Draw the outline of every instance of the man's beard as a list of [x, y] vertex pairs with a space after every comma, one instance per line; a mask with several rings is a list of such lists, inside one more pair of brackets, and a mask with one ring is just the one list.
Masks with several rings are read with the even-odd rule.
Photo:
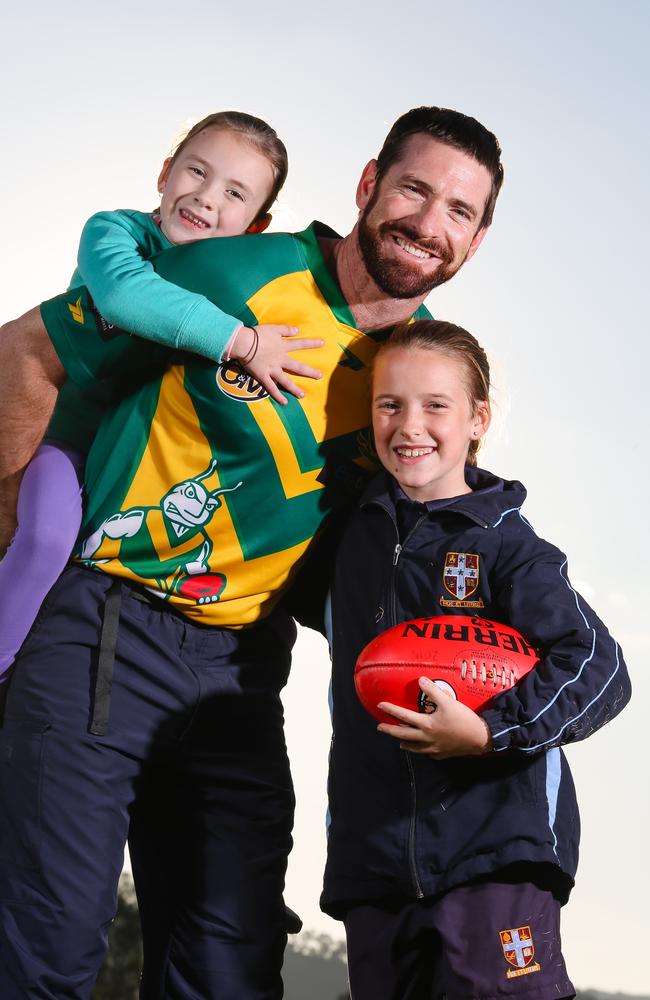
[[[416, 231], [399, 222], [381, 223], [376, 230], [369, 226], [368, 217], [376, 199], [373, 197], [364, 210], [358, 222], [358, 235], [361, 252], [365, 266], [370, 276], [381, 291], [395, 299], [406, 299], [423, 297], [434, 288], [450, 279], [460, 267], [463, 261], [455, 262], [449, 248], [440, 240], [422, 238]], [[388, 233], [402, 236], [406, 241], [435, 254], [440, 263], [434, 273], [424, 274], [417, 264], [410, 265], [406, 260], [387, 259], [383, 252], [383, 237]]]

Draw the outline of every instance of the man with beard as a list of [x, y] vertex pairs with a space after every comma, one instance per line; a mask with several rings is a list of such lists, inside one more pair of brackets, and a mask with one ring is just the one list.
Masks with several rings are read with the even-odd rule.
[[356, 494], [369, 462], [364, 445], [368, 415], [364, 378], [377, 346], [393, 323], [418, 314], [428, 291], [450, 278], [477, 250], [489, 225], [502, 179], [498, 142], [478, 121], [445, 109], [418, 107], [395, 122], [378, 157], [365, 167], [356, 193], [360, 219], [345, 239], [316, 223], [304, 232], [203, 241], [165, 251], [153, 263], [162, 276], [208, 297], [248, 326], [252, 353], [257, 342], [256, 324], [289, 323], [326, 344], [304, 360], [322, 369], [322, 380], [304, 383], [305, 396], [279, 407], [243, 369], [184, 356], [161, 355], [150, 343], [109, 328], [82, 288], [56, 298], [4, 328], [0, 349], [0, 426], [7, 435], [0, 451], [0, 475], [11, 475], [28, 460], [47, 422], [57, 388], [66, 376], [112, 399], [86, 463], [86, 515], [75, 560], [52, 589], [15, 665], [0, 740], [0, 906], [0, 986], [4, 1000], [30, 996], [88, 998], [102, 958], [127, 834], [141, 911], [145, 952], [142, 997], [219, 996], [221, 1000], [268, 1000], [282, 995], [280, 971], [286, 937], [281, 897], [294, 807], [278, 697], [287, 675], [295, 628], [279, 604], [327, 516]]

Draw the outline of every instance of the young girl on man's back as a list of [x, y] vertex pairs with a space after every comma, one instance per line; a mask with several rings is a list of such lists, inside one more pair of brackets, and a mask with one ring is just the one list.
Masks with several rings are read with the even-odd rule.
[[[423, 1000], [511, 996], [558, 1000], [575, 995], [560, 951], [559, 910], [572, 889], [578, 856], [579, 818], [571, 774], [559, 745], [588, 736], [622, 710], [631, 692], [619, 646], [568, 580], [565, 555], [535, 534], [521, 512], [525, 488], [476, 468], [476, 450], [490, 423], [488, 360], [474, 337], [447, 322], [424, 321], [398, 327], [377, 353], [372, 382], [372, 418], [376, 450], [385, 470], [372, 481], [350, 522], [339, 550], [332, 589], [333, 730], [329, 788], [331, 820], [322, 907], [345, 921], [352, 1000]], [[514, 688], [497, 696], [478, 715], [422, 677], [419, 684], [434, 713], [421, 714], [380, 702], [395, 722], [378, 724], [363, 710], [353, 688], [354, 663], [371, 638], [401, 621], [438, 614], [474, 615], [516, 627], [541, 653], [541, 663]], [[479, 570], [464, 588], [453, 585], [452, 576], [462, 554]]]
[[[287, 151], [273, 129], [262, 120], [240, 112], [221, 112], [208, 116], [193, 127], [164, 165], [157, 182], [161, 205], [156, 212], [116, 211], [98, 213], [86, 223], [80, 239], [78, 263], [70, 288], [86, 284], [108, 336], [113, 327], [150, 339], [168, 348], [195, 353], [217, 362], [232, 360], [241, 363], [279, 403], [287, 402], [280, 388], [303, 396], [290, 375], [318, 377], [319, 372], [293, 359], [289, 351], [321, 346], [322, 341], [295, 339], [296, 328], [270, 324], [249, 329], [201, 295], [191, 293], [158, 276], [150, 258], [171, 246], [202, 239], [262, 232], [270, 222], [269, 211], [287, 175]], [[26, 470], [18, 499], [18, 530], [0, 566], [0, 676], [8, 669], [25, 637], [44, 598], [68, 560], [81, 520], [81, 479], [86, 452], [93, 439], [102, 408], [102, 403], [70, 382], [64, 386], [45, 441]], [[81, 300], [70, 305], [80, 323], [84, 321]]]

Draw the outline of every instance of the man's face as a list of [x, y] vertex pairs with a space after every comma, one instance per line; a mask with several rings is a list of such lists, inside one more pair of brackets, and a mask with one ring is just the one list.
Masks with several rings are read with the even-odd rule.
[[479, 228], [491, 187], [491, 178], [487, 169], [468, 154], [424, 134], [415, 134], [405, 143], [399, 160], [391, 165], [381, 179], [377, 180], [375, 160], [366, 167], [357, 192], [357, 204], [361, 212], [358, 224], [359, 242], [364, 263], [372, 279], [384, 293], [394, 298], [424, 297], [430, 290], [448, 280], [477, 249], [487, 228]]

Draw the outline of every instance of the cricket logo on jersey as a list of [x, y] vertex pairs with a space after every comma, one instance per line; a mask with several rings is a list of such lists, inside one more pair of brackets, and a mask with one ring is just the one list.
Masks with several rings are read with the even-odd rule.
[[218, 387], [224, 394], [233, 399], [249, 403], [268, 398], [269, 394], [263, 385], [259, 382], [236, 361], [230, 361], [220, 365], [217, 372], [216, 379]]
[[442, 607], [459, 607], [482, 608], [484, 604], [482, 598], [472, 600], [470, 599], [477, 589], [479, 580], [479, 555], [471, 553], [447, 552], [443, 570], [443, 583], [447, 592], [452, 595], [452, 599], [443, 597], [439, 600]]
[[[163, 497], [158, 507], [131, 508], [110, 516], [82, 542], [80, 558], [88, 566], [109, 562], [114, 557], [144, 581], [156, 580], [156, 587], [147, 587], [165, 600], [173, 594], [179, 594], [197, 604], [213, 603], [219, 600], [227, 582], [225, 575], [209, 571], [213, 544], [205, 529], [221, 505], [220, 496], [242, 486], [241, 482], [231, 489], [208, 490], [203, 482], [214, 473], [217, 463], [214, 459], [207, 470], [195, 477], [175, 484]], [[171, 555], [162, 560], [158, 555], [155, 540], [162, 536]], [[131, 550], [139, 552], [137, 557], [131, 557]]]
[[533, 963], [535, 952], [530, 926], [525, 926], [500, 931], [499, 934], [505, 960], [514, 968], [506, 970], [506, 977], [510, 979], [541, 971], [539, 963]]

